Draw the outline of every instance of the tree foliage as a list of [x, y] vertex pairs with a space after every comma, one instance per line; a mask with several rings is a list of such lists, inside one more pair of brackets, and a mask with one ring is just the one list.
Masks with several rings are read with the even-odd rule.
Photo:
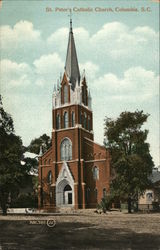
[[146, 141], [148, 133], [148, 130], [142, 128], [143, 124], [146, 122], [149, 115], [142, 112], [144, 111], [136, 111], [134, 112], [122, 112], [116, 120], [106, 117], [105, 122], [105, 135], [106, 139], [105, 144], [110, 150], [111, 156], [112, 173], [115, 173], [112, 183], [112, 187], [116, 195], [117, 195], [121, 198], [125, 198], [130, 202], [131, 198], [137, 198], [137, 194], [143, 193], [149, 184], [149, 180], [148, 178], [152, 171], [154, 165], [149, 150], [149, 145]]
[[6, 214], [7, 205], [9, 193], [11, 192], [19, 186], [21, 182], [21, 178], [24, 174], [24, 170], [21, 165], [21, 161], [23, 153], [22, 142], [20, 137], [14, 134], [14, 129], [12, 117], [3, 109], [2, 100], [0, 96], [0, 204], [4, 214]]
[[47, 151], [51, 146], [51, 139], [48, 135], [44, 134], [43, 135], [37, 138], [33, 139], [27, 149], [28, 149], [28, 151], [32, 153], [39, 154], [40, 148], [41, 147], [42, 147], [43, 153]]

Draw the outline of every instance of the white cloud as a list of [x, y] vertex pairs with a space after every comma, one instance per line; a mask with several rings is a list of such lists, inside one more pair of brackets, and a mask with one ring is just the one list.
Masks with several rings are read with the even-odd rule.
[[82, 73], [85, 69], [86, 76], [89, 81], [91, 81], [96, 78], [98, 71], [99, 73], [99, 66], [90, 61], [87, 62], [79, 65], [81, 74], [82, 74]]
[[[112, 22], [104, 24], [96, 33], [91, 35], [85, 27], [78, 27], [73, 29], [77, 51], [79, 61], [91, 61], [95, 64], [99, 64], [103, 70], [106, 68], [112, 69], [119, 68], [119, 64], [121, 64], [121, 68], [126, 69], [126, 67], [141, 65], [148, 68], [157, 69], [158, 61], [158, 32], [148, 26], [138, 26], [131, 29], [128, 25], [121, 22]], [[10, 26], [2, 26], [1, 31], [1, 45], [3, 58], [5, 57], [12, 56], [12, 60], [16, 60], [17, 58], [24, 61], [33, 61], [43, 54], [49, 54], [57, 52], [64, 60], [66, 54], [69, 30], [65, 27], [58, 29], [47, 38], [42, 39], [40, 31], [36, 29], [30, 21], [21, 21], [16, 23], [13, 28]]]
[[[147, 26], [139, 26], [132, 28], [125, 24], [120, 22], [111, 22], [103, 25], [95, 34], [91, 35], [89, 33], [84, 27], [79, 27], [74, 29], [74, 35], [77, 49], [78, 57], [83, 59], [87, 61], [89, 56], [90, 60], [97, 64], [97, 60], [100, 64], [104, 62], [111, 60], [111, 65], [113, 61], [128, 65], [129, 67], [138, 65], [137, 63], [144, 66], [148, 64], [150, 68], [155, 66], [158, 61], [158, 34], [151, 28]], [[60, 53], [64, 56], [66, 52], [67, 47], [68, 35], [68, 28], [61, 28], [54, 32], [48, 39], [48, 44], [54, 48]], [[105, 67], [105, 63], [103, 66]]]
[[64, 63], [60, 57], [57, 53], [53, 53], [53, 54], [44, 55], [42, 56], [38, 59], [33, 62], [34, 68], [35, 66], [34, 71], [37, 77], [36, 78], [36, 84], [40, 86], [43, 86], [47, 84], [51, 84], [55, 83], [55, 82], [58, 77], [58, 76], [63, 69], [64, 65]]
[[[69, 32], [68, 28], [64, 27], [57, 30], [49, 36], [47, 40], [48, 46], [50, 46], [50, 49], [54, 50], [60, 53], [64, 56], [65, 53], [66, 55], [67, 48], [67, 44], [68, 40]], [[89, 45], [88, 43], [90, 38], [89, 36], [89, 32], [85, 29], [82, 27], [77, 27], [79, 28], [75, 28], [73, 32], [74, 32], [74, 36], [77, 50], [78, 53], [80, 50], [80, 54], [86, 53], [86, 49], [88, 50], [90, 46]]]
[[0, 29], [1, 35], [1, 43], [2, 49], [9, 49], [11, 46], [12, 50], [19, 48], [19, 46], [25, 45], [24, 44], [24, 43], [28, 45], [34, 46], [37, 41], [38, 43], [40, 39], [40, 35], [41, 35], [39, 30], [35, 30], [32, 23], [28, 21], [22, 21], [21, 19], [21, 21], [15, 24], [13, 28], [10, 26], [6, 25], [1, 27], [1, 31]]
[[129, 26], [119, 22], [111, 22], [113, 23], [108, 23], [104, 25], [99, 31], [90, 38], [90, 44], [92, 44], [97, 54], [97, 51], [103, 55], [109, 55], [112, 59], [117, 60], [121, 59], [123, 60], [126, 58], [131, 58], [133, 63], [138, 60], [140, 55], [142, 56], [141, 61], [142, 59], [150, 56], [150, 60], [155, 60], [158, 48], [158, 34], [154, 30], [147, 26], [139, 26], [133, 29], [129, 28]]
[[67, 47], [66, 49], [66, 46], [68, 38], [68, 28], [62, 27], [64, 28], [61, 28], [57, 30], [52, 34], [48, 37], [47, 42], [51, 49], [53, 49], [53, 48], [58, 52], [62, 52], [66, 51]]
[[25, 63], [19, 63], [19, 64], [13, 61], [6, 59], [0, 61], [0, 67], [1, 73], [0, 78], [2, 90], [6, 90], [9, 88], [16, 88], [20, 86], [25, 86], [30, 84], [30, 80], [32, 72], [32, 71], [29, 65]]
[[35, 68], [36, 73], [44, 75], [45, 74], [53, 74], [55, 72], [59, 72], [61, 68], [63, 68], [64, 63], [63, 62], [59, 55], [57, 53], [53, 53], [53, 54], [44, 55], [42, 56], [38, 59], [33, 62], [34, 65], [36, 69]]
[[151, 71], [147, 70], [141, 67], [132, 67], [125, 71], [124, 74], [123, 78], [119, 78], [118, 76], [111, 73], [106, 74], [101, 77], [97, 78], [93, 83], [93, 84], [92, 88], [98, 90], [100, 95], [108, 96], [117, 100], [121, 100], [123, 102], [137, 102], [137, 100], [141, 102], [143, 101], [147, 101], [157, 95], [158, 91], [158, 75], [157, 77], [153, 71]]
[[32, 91], [34, 85], [45, 86], [52, 86], [56, 82], [60, 72], [63, 72], [63, 68], [64, 64], [62, 60], [58, 54], [57, 53], [53, 53], [53, 54], [44, 55], [42, 56], [38, 59], [34, 61], [32, 67], [30, 66], [26, 63], [25, 62], [21, 63], [17, 63], [17, 62], [6, 59], [0, 61], [0, 70], [1, 72], [0, 77], [2, 92], [6, 94], [8, 90], [9, 91], [13, 91], [13, 89], [16, 91], [22, 90], [22, 87], [25, 87], [32, 83], [32, 87], [28, 88], [28, 92]]

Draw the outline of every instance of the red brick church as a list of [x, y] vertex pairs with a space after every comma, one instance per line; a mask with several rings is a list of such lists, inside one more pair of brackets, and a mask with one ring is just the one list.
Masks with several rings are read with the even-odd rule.
[[74, 209], [83, 208], [94, 208], [109, 191], [110, 173], [110, 159], [109, 152], [102, 146], [94, 142], [93, 125], [93, 115], [91, 105], [91, 96], [88, 90], [85, 74], [80, 75], [72, 27], [72, 21], [70, 21], [70, 26], [68, 46], [66, 58], [64, 74], [58, 86], [54, 89], [53, 98], [52, 121], [52, 145], [50, 149], [39, 157], [39, 189], [38, 202], [39, 208], [52, 210], [69, 207]]

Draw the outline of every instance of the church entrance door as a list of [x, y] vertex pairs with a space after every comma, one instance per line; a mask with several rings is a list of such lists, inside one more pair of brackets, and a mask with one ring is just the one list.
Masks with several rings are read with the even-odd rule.
[[70, 185], [68, 184], [67, 184], [64, 189], [64, 204], [67, 205], [72, 205], [72, 189]]

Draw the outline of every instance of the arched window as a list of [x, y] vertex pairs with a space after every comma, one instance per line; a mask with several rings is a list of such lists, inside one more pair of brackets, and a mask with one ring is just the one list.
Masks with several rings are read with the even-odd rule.
[[87, 126], [87, 116], [85, 112], [84, 114], [84, 127], [86, 130]]
[[93, 176], [94, 180], [98, 180], [99, 178], [99, 168], [95, 166], [94, 168], [93, 166]]
[[75, 114], [76, 113], [72, 112], [72, 127], [76, 126], [75, 125]]
[[59, 129], [60, 129], [61, 126], [60, 121], [60, 115], [58, 114], [56, 118], [56, 128]]
[[106, 188], [103, 188], [103, 197], [104, 199], [107, 195], [107, 193]]
[[65, 138], [62, 142], [60, 148], [61, 156], [61, 160], [64, 161], [71, 160], [72, 158], [72, 145], [71, 141], [67, 138]]
[[72, 190], [71, 186], [67, 184], [64, 189], [64, 191], [71, 191]]
[[82, 124], [82, 113], [80, 111], [80, 124]]
[[68, 99], [68, 86], [66, 85], [64, 85], [64, 104], [69, 102]]
[[52, 182], [52, 172], [50, 170], [48, 173], [47, 180], [50, 185]]
[[154, 192], [150, 191], [146, 193], [146, 200], [148, 204], [152, 203], [153, 199], [153, 193]]
[[64, 128], [68, 128], [68, 112], [65, 112], [64, 115]]

